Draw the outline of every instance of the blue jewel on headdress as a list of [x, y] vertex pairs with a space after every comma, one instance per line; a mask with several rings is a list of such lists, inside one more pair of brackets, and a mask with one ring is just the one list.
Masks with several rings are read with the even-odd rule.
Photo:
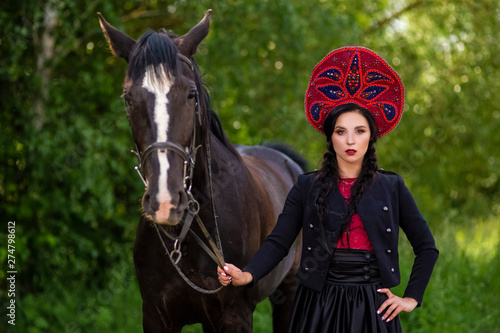
[[322, 108], [322, 103], [316, 103], [312, 105], [311, 110], [311, 114], [312, 118], [316, 121], [318, 121], [320, 117], [320, 113]]
[[378, 86], [372, 86], [367, 88], [359, 95], [363, 98], [367, 100], [371, 100], [377, 97], [378, 96], [387, 89], [386, 87]]
[[323, 77], [336, 81], [338, 81], [340, 80], [342, 75], [340, 71], [334, 68], [331, 68], [327, 70], [318, 75], [318, 78]]
[[346, 96], [340, 87], [335, 85], [326, 85], [328, 86], [319, 87], [318, 90], [322, 92], [324, 95], [330, 99], [335, 100], [341, 99], [342, 98]]
[[366, 78], [366, 82], [369, 83], [379, 80], [385, 80], [392, 81], [390, 78], [379, 73], [374, 71], [371, 71], [367, 73]]
[[345, 84], [348, 93], [352, 96], [354, 96], [359, 89], [361, 84], [359, 66], [359, 59], [357, 53], [353, 58], [351, 62], [351, 64], [347, 74], [347, 78]]
[[392, 121], [396, 115], [396, 111], [395, 107], [389, 104], [384, 104], [384, 106], [383, 110], [386, 117], [389, 121]]

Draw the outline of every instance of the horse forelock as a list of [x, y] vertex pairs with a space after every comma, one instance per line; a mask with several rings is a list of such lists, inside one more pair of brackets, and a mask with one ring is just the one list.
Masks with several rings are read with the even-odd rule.
[[134, 81], [139, 80], [144, 74], [148, 70], [155, 74], [150, 79], [155, 80], [160, 86], [166, 74], [171, 79], [175, 77], [177, 70], [178, 61], [177, 57], [178, 51], [173, 39], [166, 33], [162, 31], [158, 32], [149, 30], [140, 37], [131, 53], [127, 73], [128, 78]]

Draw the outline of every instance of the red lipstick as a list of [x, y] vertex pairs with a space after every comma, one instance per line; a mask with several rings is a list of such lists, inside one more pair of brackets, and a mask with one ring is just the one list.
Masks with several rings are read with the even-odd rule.
[[357, 151], [353, 149], [349, 149], [345, 151], [347, 153], [345, 154], [351, 155], [351, 156], [356, 154]]

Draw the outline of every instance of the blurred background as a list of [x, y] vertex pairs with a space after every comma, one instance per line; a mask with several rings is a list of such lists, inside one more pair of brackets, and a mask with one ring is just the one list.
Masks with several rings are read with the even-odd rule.
[[[500, 2], [496, 0], [343, 0], [229, 0], [225, 1], [103, 0], [25, 0], [0, 3], [0, 198], [0, 243], [1, 331], [22, 332], [142, 332], [141, 300], [133, 266], [132, 251], [144, 187], [134, 170], [133, 142], [121, 97], [126, 61], [112, 57], [95, 14], [100, 11], [110, 23], [136, 39], [148, 29], [168, 28], [181, 36], [197, 23], [208, 9], [213, 8], [211, 30], [195, 58], [212, 93], [212, 106], [221, 118], [225, 131], [233, 143], [258, 144], [269, 141], [286, 143], [309, 159], [311, 170], [319, 166], [325, 147], [323, 137], [307, 124], [302, 100], [313, 68], [330, 50], [346, 45], [364, 45], [382, 55], [400, 74], [406, 86], [406, 107], [400, 126], [378, 142], [379, 167], [402, 174], [432, 230], [441, 253], [421, 308], [400, 315], [406, 332], [500, 332], [500, 93]], [[7, 325], [7, 224], [16, 220], [16, 326]], [[401, 238], [402, 286], [394, 290], [401, 295], [410, 272], [413, 255], [403, 234]], [[269, 301], [264, 301], [255, 314], [255, 332], [271, 332]], [[182, 332], [201, 332], [199, 325], [193, 325]]]

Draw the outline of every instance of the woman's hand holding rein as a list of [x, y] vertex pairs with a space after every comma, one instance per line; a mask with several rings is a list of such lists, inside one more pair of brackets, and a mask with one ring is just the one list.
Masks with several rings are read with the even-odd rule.
[[244, 272], [240, 269], [232, 264], [226, 263], [223, 270], [219, 267], [217, 268], [217, 272], [220, 283], [224, 286], [226, 286], [232, 283], [235, 286], [242, 286], [248, 284], [253, 281], [253, 276], [248, 272]]

